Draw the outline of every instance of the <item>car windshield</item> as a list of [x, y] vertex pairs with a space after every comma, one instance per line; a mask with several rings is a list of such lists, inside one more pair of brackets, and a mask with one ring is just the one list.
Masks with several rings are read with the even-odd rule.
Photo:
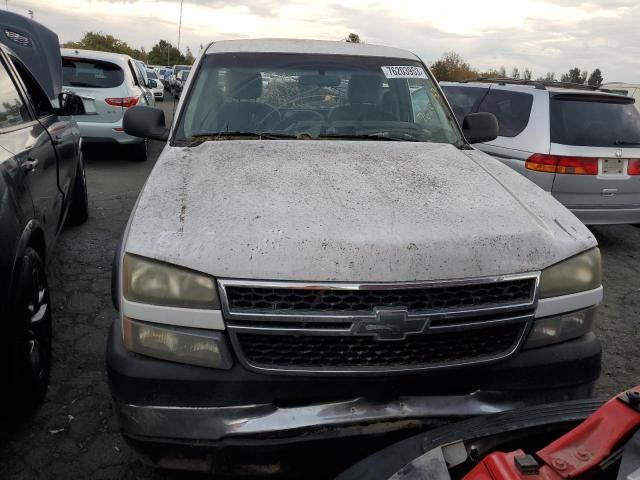
[[182, 65], [177, 65], [179, 66], [175, 66], [174, 69], [176, 75], [181, 71], [183, 70], [190, 69], [190, 66]]
[[420, 62], [406, 59], [359, 56], [310, 54], [232, 53], [208, 55], [203, 59], [192, 84], [176, 129], [175, 140], [187, 143], [195, 138], [207, 136], [217, 138], [223, 134], [269, 134], [296, 139], [323, 138], [346, 139], [380, 139], [445, 143], [462, 146], [464, 141], [454, 119], [434, 82]]
[[190, 70], [184, 70], [180, 72], [179, 71], [178, 78], [181, 80], [186, 80], [190, 72]]
[[156, 79], [158, 78], [156, 74], [153, 70], [147, 70], [147, 77], [150, 79]]

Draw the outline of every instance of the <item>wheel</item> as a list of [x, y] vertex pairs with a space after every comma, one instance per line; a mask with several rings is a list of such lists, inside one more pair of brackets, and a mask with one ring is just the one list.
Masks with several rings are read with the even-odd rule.
[[144, 141], [136, 144], [134, 144], [130, 147], [131, 151], [131, 157], [133, 161], [139, 162], [143, 162], [147, 160], [148, 154], [148, 139], [144, 139]]
[[72, 197], [67, 219], [71, 224], [78, 225], [84, 223], [88, 218], [88, 214], [89, 210], [85, 170], [83, 161], [81, 156], [78, 166], [78, 170], [75, 178]]
[[10, 306], [9, 333], [9, 381], [3, 391], [7, 393], [6, 397], [11, 406], [23, 412], [27, 412], [36, 408], [43, 401], [49, 383], [51, 364], [51, 306], [44, 264], [35, 249], [27, 248], [20, 259], [16, 273], [13, 291], [13, 302]]

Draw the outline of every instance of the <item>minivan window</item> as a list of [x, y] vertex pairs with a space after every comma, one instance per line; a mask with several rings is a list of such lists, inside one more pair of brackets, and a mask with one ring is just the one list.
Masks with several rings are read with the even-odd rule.
[[99, 60], [80, 58], [63, 57], [62, 63], [63, 67], [63, 84], [66, 86], [71, 86], [93, 88], [112, 88], [120, 86], [124, 80], [124, 71], [117, 65], [110, 62]]
[[470, 113], [481, 112], [488, 112], [494, 114], [498, 120], [499, 130], [499, 136], [506, 137], [514, 137], [520, 134], [526, 127], [528, 123], [533, 103], [533, 96], [529, 93], [477, 87], [458, 87], [444, 86], [443, 88], [460, 124], [462, 124], [465, 116]]
[[0, 61], [0, 129], [9, 128], [30, 121], [31, 119], [27, 109], [14, 84], [3, 64]]
[[552, 97], [550, 109], [551, 115], [551, 142], [565, 145], [606, 147], [623, 146], [640, 146], [640, 114], [633, 104], [633, 99], [627, 97], [597, 96], [559, 94]]
[[446, 143], [462, 146], [464, 140], [439, 90], [421, 62], [413, 60], [377, 57], [318, 54], [252, 53], [220, 53], [206, 56], [196, 72], [174, 138], [188, 144], [190, 139], [206, 136], [218, 138], [216, 134], [233, 132], [265, 134], [269, 133], [294, 139], [373, 139]]

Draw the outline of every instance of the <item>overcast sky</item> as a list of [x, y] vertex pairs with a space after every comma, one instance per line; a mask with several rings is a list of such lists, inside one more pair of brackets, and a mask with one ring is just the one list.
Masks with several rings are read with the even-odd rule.
[[[365, 42], [396, 46], [414, 51], [428, 63], [440, 57], [444, 51], [454, 50], [460, 53], [475, 67], [483, 70], [505, 66], [509, 73], [514, 66], [533, 69], [534, 78], [554, 70], [558, 75], [575, 66], [590, 71], [600, 67], [606, 81], [640, 82], [640, 0], [606, 0], [582, 2], [578, 0], [396, 0], [379, 1], [347, 0], [336, 2], [329, 0], [184, 0], [181, 49], [188, 45], [196, 54], [200, 46], [213, 40], [264, 37], [289, 37], [340, 40], [350, 32], [357, 32]], [[177, 44], [180, 3], [175, 1], [129, 0], [7, 0], [10, 11], [26, 14], [33, 9], [36, 19], [57, 32], [62, 42], [79, 39], [86, 31], [110, 33], [136, 47], [150, 48], [162, 38]]]

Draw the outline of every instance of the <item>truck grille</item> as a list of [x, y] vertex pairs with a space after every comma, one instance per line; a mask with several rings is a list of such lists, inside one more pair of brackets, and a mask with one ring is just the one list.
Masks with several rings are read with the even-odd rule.
[[246, 367], [254, 370], [285, 373], [314, 372], [327, 374], [342, 373], [370, 373], [438, 368], [505, 359], [516, 352], [532, 320], [535, 308], [538, 273], [504, 278], [465, 279], [460, 281], [368, 284], [280, 282], [218, 280], [222, 307], [229, 334], [238, 358]]
[[315, 312], [366, 312], [378, 307], [404, 306], [410, 311], [418, 311], [488, 305], [529, 300], [532, 294], [534, 285], [532, 279], [520, 279], [489, 284], [455, 285], [429, 288], [421, 287], [390, 289], [378, 289], [344, 290], [316, 288], [275, 288], [230, 286], [226, 288], [226, 292], [229, 309], [233, 311], [292, 311]]
[[382, 367], [389, 368], [418, 366], [449, 365], [470, 360], [476, 360], [494, 356], [513, 348], [519, 338], [523, 325], [518, 324], [455, 332], [413, 335], [400, 342], [382, 342], [366, 336], [269, 335], [245, 333], [238, 333], [238, 340], [244, 356], [251, 364], [267, 368], [341, 368]]

